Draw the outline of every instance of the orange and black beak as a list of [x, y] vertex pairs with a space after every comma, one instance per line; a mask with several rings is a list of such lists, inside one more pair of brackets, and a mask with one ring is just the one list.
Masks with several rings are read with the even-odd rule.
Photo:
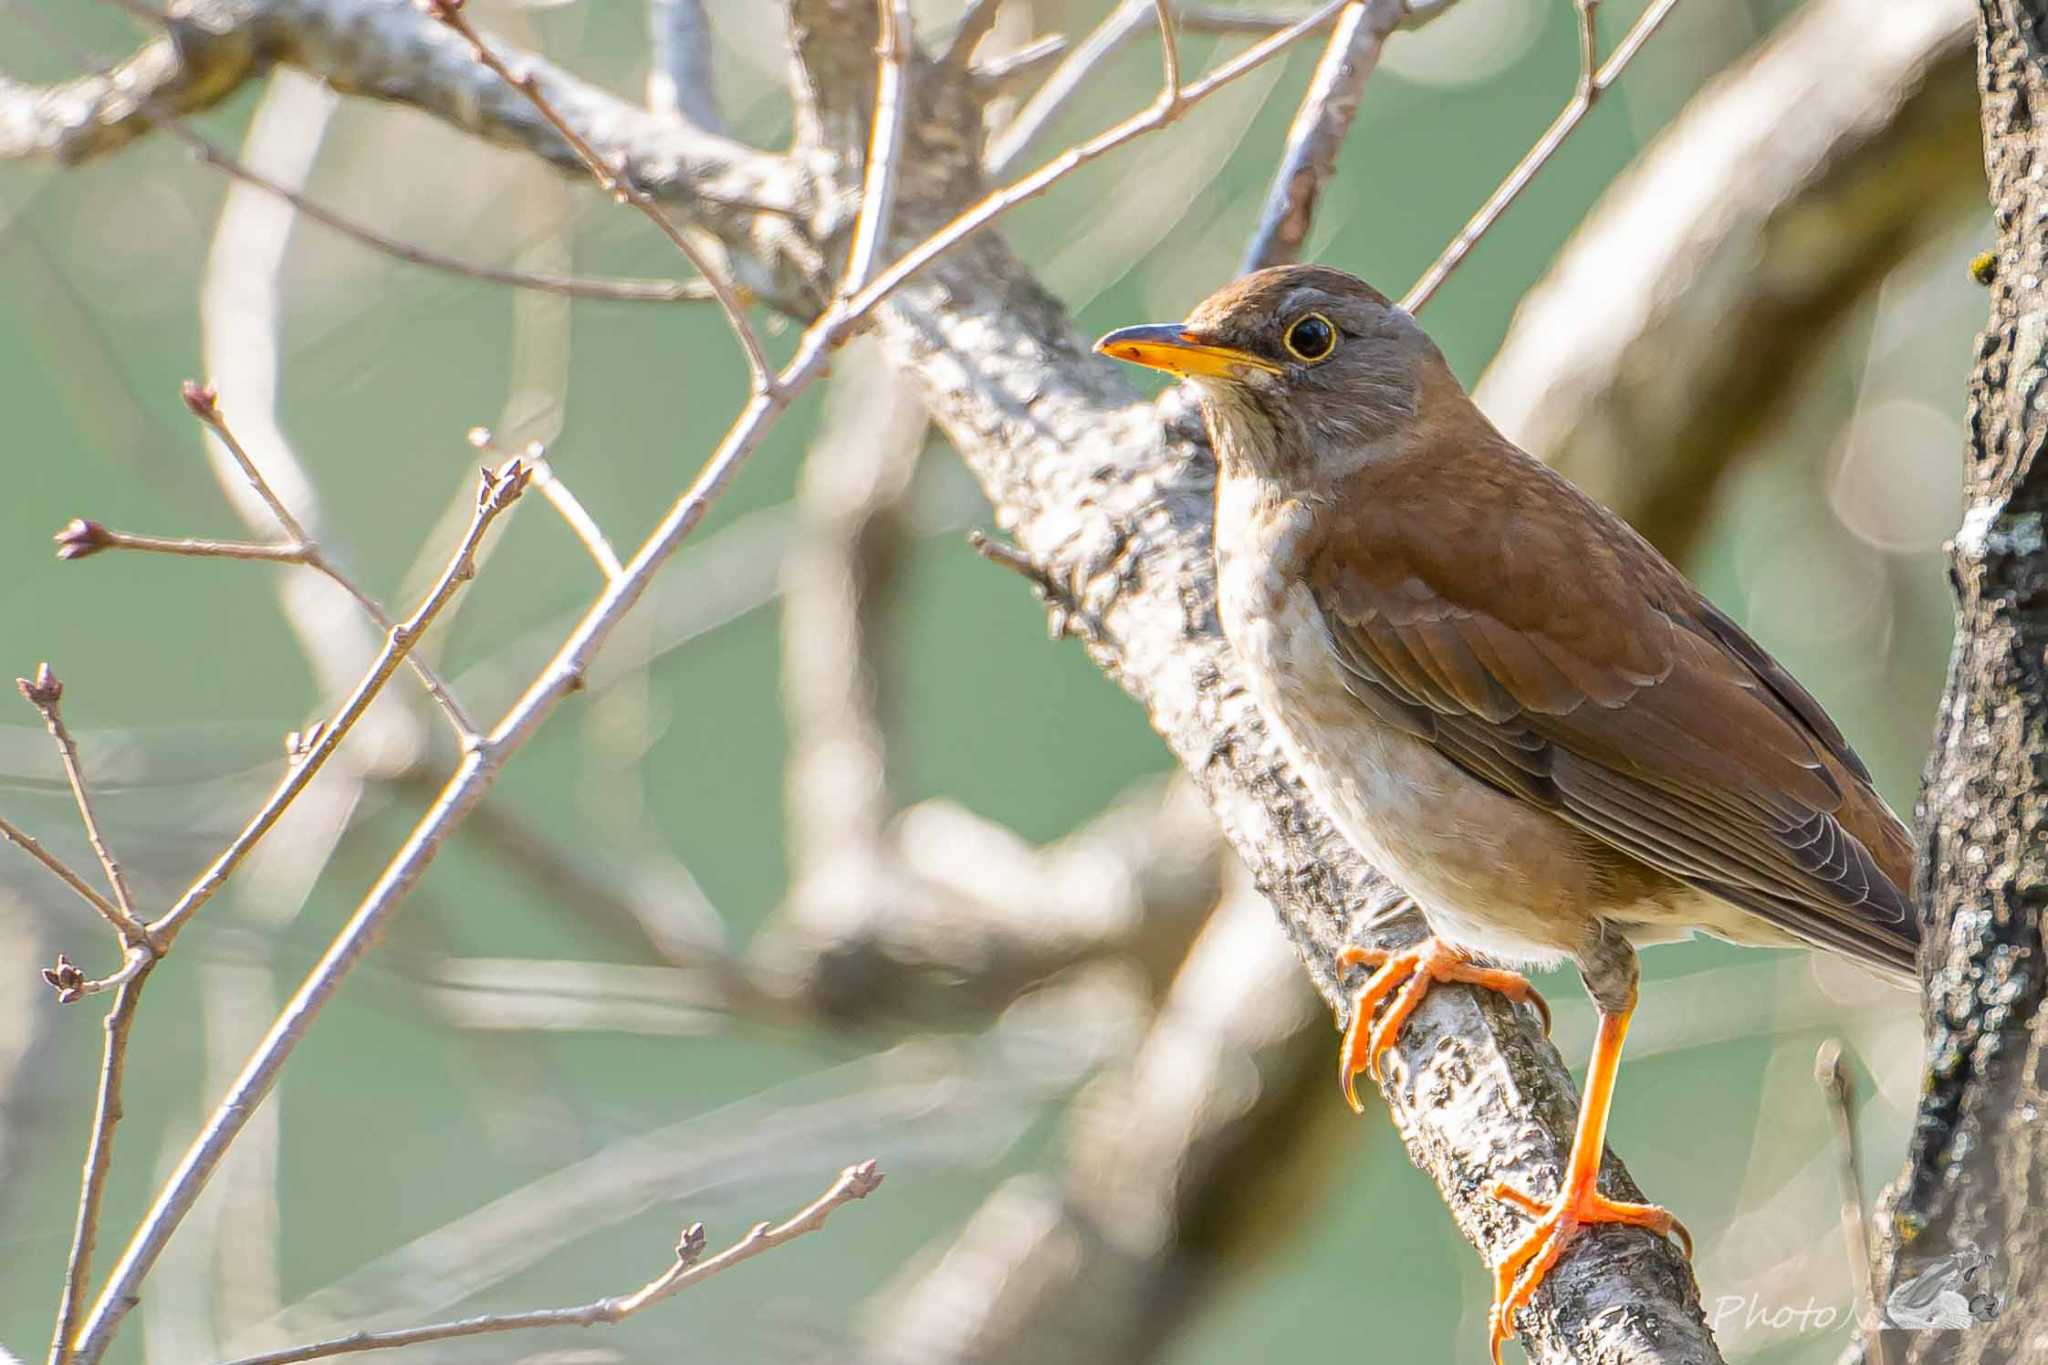
[[1120, 360], [1185, 377], [1235, 379], [1248, 370], [1280, 373], [1281, 367], [1248, 352], [1204, 341], [1180, 323], [1138, 325], [1118, 329], [1097, 340], [1094, 350]]

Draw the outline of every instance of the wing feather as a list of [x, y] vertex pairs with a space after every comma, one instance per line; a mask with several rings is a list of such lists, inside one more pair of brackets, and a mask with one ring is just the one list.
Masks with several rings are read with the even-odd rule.
[[1632, 531], [1552, 473], [1513, 450], [1514, 468], [1475, 495], [1510, 496], [1519, 517], [1546, 500], [1562, 514], [1546, 522], [1546, 553], [1558, 553], [1559, 527], [1577, 527], [1582, 544], [1564, 544], [1563, 577], [1543, 592], [1502, 592], [1499, 584], [1530, 582], [1531, 569], [1512, 546], [1427, 538], [1413, 520], [1371, 509], [1358, 512], [1357, 536], [1331, 537], [1328, 547], [1368, 545], [1373, 553], [1352, 563], [1328, 548], [1310, 564], [1310, 582], [1351, 690], [1377, 717], [1425, 740], [1482, 781], [1546, 809], [1651, 867], [1749, 910], [1785, 932], [1896, 972], [1912, 971], [1919, 925], [1907, 891], [1912, 853], [1908, 833], [1873, 790], [1868, 772], [1811, 694]]

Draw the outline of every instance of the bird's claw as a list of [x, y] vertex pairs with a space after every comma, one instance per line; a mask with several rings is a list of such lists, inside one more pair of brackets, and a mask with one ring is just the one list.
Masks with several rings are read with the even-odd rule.
[[1489, 1314], [1490, 1354], [1493, 1365], [1500, 1365], [1502, 1344], [1514, 1333], [1514, 1317], [1532, 1301], [1537, 1290], [1573, 1239], [1587, 1226], [1610, 1223], [1637, 1226], [1677, 1240], [1689, 1261], [1693, 1254], [1693, 1241], [1686, 1226], [1666, 1209], [1655, 1205], [1612, 1200], [1590, 1187], [1575, 1193], [1568, 1191], [1549, 1205], [1502, 1181], [1491, 1189], [1492, 1196], [1536, 1218], [1536, 1226], [1502, 1258], [1495, 1268], [1494, 1301]]
[[[1355, 1076], [1364, 1071], [1380, 1079], [1380, 1059], [1398, 1038], [1399, 1030], [1433, 984], [1443, 981], [1465, 982], [1495, 990], [1516, 1000], [1533, 1003], [1541, 1014], [1546, 1035], [1551, 1023], [1550, 1009], [1540, 994], [1519, 973], [1478, 964], [1434, 936], [1399, 951], [1357, 946], [1348, 947], [1337, 958], [1340, 969], [1366, 965], [1376, 968], [1354, 995], [1340, 1055], [1339, 1083], [1353, 1112], [1364, 1112], [1355, 1092]], [[1389, 996], [1393, 998], [1383, 1016], [1375, 1020], [1374, 1013]]]

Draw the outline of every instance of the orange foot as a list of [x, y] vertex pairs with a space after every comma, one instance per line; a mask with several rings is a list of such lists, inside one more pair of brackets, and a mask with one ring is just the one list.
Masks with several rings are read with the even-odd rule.
[[1610, 1200], [1588, 1182], [1583, 1188], [1567, 1190], [1556, 1203], [1547, 1207], [1522, 1191], [1502, 1183], [1495, 1186], [1492, 1195], [1537, 1217], [1536, 1227], [1504, 1257], [1495, 1270], [1495, 1296], [1489, 1318], [1492, 1365], [1501, 1365], [1501, 1345], [1514, 1333], [1514, 1316], [1531, 1302], [1536, 1291], [1570, 1243], [1586, 1225], [1614, 1223], [1643, 1227], [1663, 1236], [1676, 1236], [1689, 1260], [1693, 1252], [1692, 1238], [1682, 1222], [1661, 1206]]
[[1495, 1184], [1492, 1194], [1538, 1219], [1535, 1228], [1496, 1265], [1494, 1301], [1489, 1320], [1492, 1365], [1500, 1365], [1502, 1344], [1514, 1331], [1514, 1316], [1525, 1307], [1573, 1239], [1588, 1225], [1615, 1223], [1644, 1227], [1660, 1235], [1678, 1237], [1689, 1260], [1693, 1241], [1682, 1223], [1662, 1207], [1612, 1200], [1598, 1193], [1597, 1176], [1621, 1053], [1632, 1006], [1611, 1013], [1602, 1009], [1586, 1085], [1560, 1195], [1550, 1206], [1505, 1183]]
[[[1550, 1012], [1546, 1002], [1523, 976], [1510, 971], [1478, 965], [1453, 947], [1432, 936], [1407, 949], [1396, 952], [1356, 946], [1345, 949], [1338, 958], [1340, 969], [1367, 964], [1377, 968], [1355, 995], [1340, 1055], [1340, 1081], [1346, 1100], [1355, 1112], [1364, 1112], [1355, 1092], [1355, 1076], [1364, 1070], [1379, 1078], [1381, 1056], [1396, 1040], [1401, 1027], [1434, 983], [1444, 981], [1466, 982], [1499, 991], [1514, 1000], [1532, 1002], [1542, 1015], [1546, 1033], [1550, 1026]], [[1373, 1013], [1390, 994], [1394, 998], [1382, 1018], [1374, 1022]]]

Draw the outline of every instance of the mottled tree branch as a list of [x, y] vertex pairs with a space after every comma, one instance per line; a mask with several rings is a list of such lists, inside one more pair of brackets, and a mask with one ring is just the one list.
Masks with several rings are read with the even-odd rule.
[[1475, 395], [1490, 417], [1518, 442], [1628, 510], [1636, 527], [1681, 561], [1714, 507], [1711, 491], [1724, 465], [1764, 433], [1858, 304], [1894, 266], [1965, 214], [1981, 183], [1970, 53], [1970, 0], [1896, 6], [1876, 25], [1862, 0], [1815, 0], [1705, 90], [1608, 190], [1539, 284], [1527, 296]]
[[[893, 227], [881, 259], [910, 251], [808, 331], [782, 380], [756, 395], [700, 482], [677, 505], [479, 754], [469, 759], [369, 897], [286, 1024], [302, 1027], [503, 760], [581, 678], [595, 650], [787, 400], [781, 386], [811, 377], [861, 314], [995, 501], [1003, 525], [1061, 592], [1064, 619], [1100, 666], [1136, 698], [1203, 792], [1296, 943], [1315, 984], [1337, 1013], [1347, 1008], [1335, 956], [1349, 942], [1410, 927], [1380, 921], [1391, 890], [1336, 838], [1300, 788], [1253, 710], [1214, 619], [1208, 520], [1212, 470], [1199, 425], [1174, 395], [1157, 407], [1138, 401], [1122, 375], [1089, 352], [1060, 307], [997, 238], [973, 231], [1074, 168], [1174, 120], [1172, 98], [1072, 150], [1018, 185], [983, 200], [978, 87], [967, 72], [918, 64]], [[792, 0], [792, 30], [799, 58], [797, 152], [769, 158], [626, 103], [496, 44], [597, 152], [722, 243], [738, 281], [798, 314], [830, 299], [825, 262], [839, 260], [855, 224], [876, 72], [874, 7], [864, 0]], [[569, 167], [577, 160], [553, 128], [405, 0], [195, 0], [145, 54], [166, 65], [151, 96], [183, 110], [203, 107], [270, 62], [291, 61], [343, 90], [411, 104], [467, 130]], [[1448, 988], [1430, 996], [1396, 1050], [1385, 1093], [1413, 1156], [1438, 1184], [1465, 1234], [1489, 1254], [1502, 1250], [1520, 1223], [1479, 1192], [1499, 1177], [1541, 1191], [1561, 1167], [1571, 1134], [1570, 1079], [1555, 1054], [1513, 1010]], [[1556, 1270], [1526, 1322], [1534, 1360], [1714, 1361], [1686, 1272], [1671, 1247], [1632, 1229], [1600, 1229]], [[0, 87], [0, 154], [81, 157], [112, 149], [149, 126], [149, 111], [96, 88], [54, 112], [49, 91]], [[281, 1053], [259, 1055], [166, 1194], [173, 1203], [194, 1194], [234, 1129], [236, 1107], [261, 1101]], [[143, 1228], [89, 1325], [82, 1354], [96, 1359], [176, 1217]], [[1277, 36], [1296, 37], [1336, 12], [1328, 5]], [[1615, 1165], [1606, 1188], [1627, 1198], [1635, 1191]], [[1213, 73], [1184, 88], [1188, 101], [1221, 83]]]
[[1958, 606], [1956, 643], [1922, 791], [1916, 893], [1924, 919], [1921, 970], [1926, 1003], [1927, 1069], [1903, 1174], [1880, 1201], [1875, 1230], [1889, 1322], [1910, 1328], [1914, 1280], [1968, 1302], [1969, 1325], [1954, 1330], [1884, 1331], [1881, 1344], [1892, 1365], [2001, 1365], [2038, 1359], [2048, 1314], [2048, 1207], [2039, 1196], [2048, 1167], [2048, 1139], [2040, 1119], [2048, 1041], [2048, 943], [2041, 926], [2048, 903], [2048, 790], [2040, 759], [2048, 740], [2048, 542], [2048, 469], [2038, 457], [2048, 426], [2039, 394], [2048, 375], [2048, 198], [2040, 178], [2039, 112], [2048, 95], [2048, 6], [2038, 0], [1985, 0], [1978, 13], [1983, 160], [1997, 237], [1992, 259], [1977, 273], [1990, 286], [1989, 313], [1968, 385], [1965, 518], [1949, 549]]

